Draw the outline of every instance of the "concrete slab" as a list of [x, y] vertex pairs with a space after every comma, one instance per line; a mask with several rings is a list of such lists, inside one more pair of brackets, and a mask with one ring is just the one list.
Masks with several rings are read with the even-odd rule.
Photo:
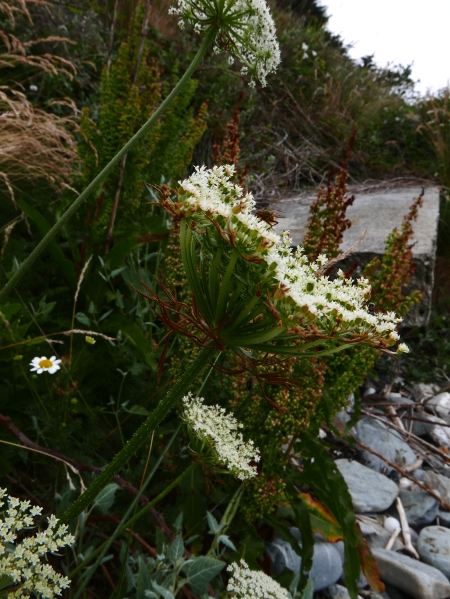
[[[376, 256], [381, 257], [384, 251], [386, 237], [394, 227], [400, 228], [403, 220], [403, 216], [407, 213], [412, 202], [421, 192], [421, 187], [415, 186], [387, 188], [382, 189], [378, 186], [371, 189], [349, 188], [349, 195], [355, 194], [356, 198], [352, 206], [347, 211], [348, 218], [352, 221], [352, 226], [345, 232], [341, 249], [345, 250], [352, 246], [367, 229], [367, 234], [354, 253], [339, 265], [345, 270], [357, 262], [358, 266], [353, 276], [359, 276], [367, 263]], [[425, 191], [423, 207], [420, 209], [418, 219], [413, 225], [414, 232], [412, 252], [416, 270], [410, 285], [410, 290], [419, 289], [425, 293], [421, 303], [412, 310], [405, 320], [405, 324], [412, 326], [424, 325], [428, 322], [431, 306], [439, 213], [439, 187], [427, 187]], [[289, 230], [295, 245], [301, 245], [306, 229], [310, 205], [317, 198], [315, 194], [303, 194], [276, 201], [270, 206], [280, 211], [284, 216], [276, 227], [276, 231]]]

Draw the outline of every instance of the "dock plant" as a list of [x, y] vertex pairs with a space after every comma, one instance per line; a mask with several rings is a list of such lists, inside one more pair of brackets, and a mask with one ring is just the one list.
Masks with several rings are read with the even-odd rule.
[[[351, 279], [340, 269], [334, 279], [327, 275], [338, 260], [337, 251], [328, 257], [321, 252], [309, 259], [300, 246], [294, 252], [289, 232], [275, 233], [273, 224], [256, 211], [254, 196], [234, 181], [235, 165], [224, 164], [215, 167], [197, 166], [189, 177], [175, 184], [158, 186], [158, 207], [174, 218], [179, 232], [179, 248], [186, 284], [181, 297], [158, 275], [154, 277], [155, 284], [135, 286], [134, 291], [144, 296], [155, 312], [159, 330], [166, 328], [158, 344], [164, 347], [157, 366], [161, 377], [170, 337], [174, 334], [184, 336], [195, 347], [187, 366], [152, 412], [144, 411], [146, 419], [115, 456], [73, 503], [66, 504], [59, 520], [51, 516], [48, 529], [57, 531], [46, 536], [50, 552], [73, 541], [67, 527], [82, 528], [85, 516], [117, 487], [111, 481], [150, 438], [150, 454], [156, 429], [174, 408], [179, 408], [181, 421], [149, 475], [146, 465], [140, 486], [111, 538], [87, 555], [77, 556], [77, 565], [67, 578], [74, 578], [93, 558], [97, 561], [85, 572], [73, 599], [81, 596], [90, 579], [118, 535], [130, 531], [116, 594], [119, 598], [127, 567], [128, 551], [134, 523], [201, 465], [204, 473], [230, 474], [240, 482], [257, 478], [262, 456], [237, 416], [199, 396], [213, 368], [222, 368], [219, 358], [225, 356], [231, 364], [231, 374], [249, 373], [276, 414], [288, 414], [293, 397], [292, 426], [297, 426], [301, 417], [302, 368], [309, 359], [317, 367], [315, 381], [323, 380], [321, 359], [360, 345], [393, 355], [399, 338], [397, 327], [401, 320], [395, 313], [370, 310], [371, 286], [368, 278]], [[92, 170], [94, 178], [14, 273], [0, 292], [0, 301], [11, 291], [87, 197], [98, 193], [106, 179], [131, 151], [146, 148], [139, 144], [178, 97], [210, 49], [242, 63], [241, 73], [249, 76], [250, 86], [265, 85], [268, 76], [276, 71], [281, 58], [273, 20], [265, 0], [176, 0], [170, 11], [178, 17], [180, 28], [191, 28], [202, 42], [190, 66], [170, 93], [134, 136], [103, 166]], [[296, 489], [307, 484], [328, 507], [340, 536], [345, 540], [345, 578], [352, 598], [357, 596], [356, 581], [360, 573], [357, 548], [363, 544], [346, 485], [325, 450], [318, 448], [316, 439], [306, 431], [302, 440], [293, 436], [285, 458], [289, 461], [291, 448], [303, 456], [303, 472], [290, 475], [279, 485], [290, 503], [301, 528], [303, 541], [301, 570], [295, 586], [305, 587], [312, 560], [313, 535], [307, 505]], [[138, 503], [184, 423], [189, 442], [187, 449], [192, 459], [183, 472], [138, 511]], [[232, 567], [228, 591], [232, 597], [288, 597], [289, 593], [266, 575], [250, 570], [244, 560]], [[56, 357], [35, 357], [30, 366], [46, 383], [66, 365]], [[181, 537], [174, 540], [167, 559], [182, 570], [185, 550]], [[190, 561], [187, 579], [203, 596], [206, 592], [206, 579], [196, 588], [194, 572], [203, 557]], [[55, 595], [69, 582], [45, 570], [55, 585]], [[103, 277], [110, 282], [124, 269], [118, 269]], [[216, 544], [230, 544], [228, 537], [218, 535]], [[6, 544], [15, 540], [6, 538], [0, 550], [13, 552]], [[52, 597], [50, 589], [46, 595], [36, 587], [29, 592]], [[283, 534], [298, 547], [287, 527]], [[83, 276], [83, 270], [75, 296], [73, 314]], [[113, 230], [115, 214], [113, 205], [109, 233]], [[397, 353], [408, 351], [407, 345], [399, 344]], [[11, 573], [11, 581], [19, 583], [19, 574]], [[88, 336], [85, 341], [91, 346], [95, 338]], [[219, 530], [209, 516], [210, 528]], [[277, 398], [270, 389], [280, 387]], [[309, 408], [315, 410], [313, 392]], [[147, 588], [145, 596], [157, 596]], [[119, 291], [116, 296], [120, 306], [122, 299]], [[153, 583], [156, 593], [165, 594]], [[223, 563], [215, 565], [218, 575]], [[34, 572], [40, 572], [37, 560]]]

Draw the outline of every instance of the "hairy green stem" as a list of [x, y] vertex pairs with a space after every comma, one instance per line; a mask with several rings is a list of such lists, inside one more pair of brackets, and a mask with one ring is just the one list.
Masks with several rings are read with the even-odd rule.
[[[126, 522], [120, 525], [116, 530], [114, 538], [123, 533], [140, 518], [160, 501], [181, 482], [181, 480], [191, 473], [199, 462], [192, 462], [190, 466], [184, 471], [167, 487], [155, 498]], [[97, 555], [101, 554], [108, 549], [113, 539], [110, 538], [103, 543], [94, 551], [67, 576], [72, 579], [84, 569], [88, 563], [94, 559]], [[103, 559], [103, 554], [100, 560]]]
[[198, 381], [199, 377], [210, 361], [213, 361], [219, 351], [212, 348], [204, 348], [199, 353], [192, 364], [188, 367], [182, 376], [177, 380], [168, 393], [133, 436], [80, 497], [76, 501], [63, 515], [61, 519], [61, 524], [69, 524], [83, 512], [112, 478], [138, 450], [147, 439], [149, 435], [175, 406], [183, 395], [187, 393], [194, 383]]
[[141, 128], [123, 147], [84, 190], [60, 218], [21, 265], [8, 282], [0, 291], [0, 301], [12, 290], [58, 232], [78, 209], [83, 201], [89, 196], [144, 135], [148, 132], [151, 127], [163, 114], [191, 78], [198, 65], [215, 38], [218, 30], [217, 25], [211, 25], [205, 34], [202, 44], [187, 70], [172, 91], [148, 120]]
[[[74, 598], [77, 599], [81, 594], [87, 585], [90, 579], [102, 561], [109, 548], [118, 536], [123, 527], [127, 528], [126, 520], [134, 509], [136, 514], [136, 508], [143, 493], [157, 471], [163, 460], [181, 429], [182, 425], [181, 423], [175, 431], [160, 456], [144, 483], [123, 516], [121, 521], [107, 541], [99, 548], [100, 554], [95, 563], [84, 576], [83, 581]], [[125, 565], [128, 551], [123, 562]], [[131, 539], [131, 531], [130, 529], [129, 543]], [[86, 559], [81, 566], [88, 561]], [[120, 590], [121, 583], [119, 584], [118, 589]]]

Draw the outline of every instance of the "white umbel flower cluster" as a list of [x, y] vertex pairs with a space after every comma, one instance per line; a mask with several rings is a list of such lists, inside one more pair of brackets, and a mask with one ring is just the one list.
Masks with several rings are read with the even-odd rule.
[[232, 575], [228, 583], [227, 590], [234, 599], [290, 599], [290, 594], [274, 580], [263, 572], [250, 570], [246, 562], [242, 559], [239, 564], [235, 563], [231, 564], [226, 570]]
[[242, 435], [238, 430], [243, 427], [234, 417], [223, 408], [216, 405], [212, 406], [205, 405], [203, 398], [194, 397], [191, 392], [183, 398], [183, 418], [193, 433], [211, 453], [213, 461], [223, 465], [235, 476], [242, 481], [256, 476], [257, 472], [256, 467], [251, 465], [251, 462], [259, 462], [260, 458], [258, 449], [254, 447], [253, 441], [245, 442]]
[[368, 311], [367, 302], [370, 297], [371, 288], [368, 280], [362, 277], [356, 281], [344, 278], [344, 273], [340, 271], [334, 281], [317, 273], [318, 269], [328, 261], [325, 255], [319, 256], [316, 262], [310, 263], [299, 246], [294, 254], [291, 248], [292, 243], [288, 231], [278, 235], [270, 225], [254, 213], [255, 202], [251, 194], [232, 182], [234, 166], [215, 166], [212, 170], [197, 166], [193, 175], [180, 183], [178, 213], [192, 223], [200, 231], [210, 227], [212, 220], [221, 232], [221, 236], [236, 248], [245, 259], [259, 264], [258, 278], [262, 289], [276, 289], [273, 295], [278, 313], [284, 324], [292, 331], [298, 330], [300, 334], [308, 324], [313, 324], [319, 334], [336, 338], [354, 335], [367, 337], [380, 342], [383, 347], [393, 345], [399, 338], [395, 330], [400, 320], [393, 312], [372, 314]]
[[4, 511], [3, 520], [0, 518], [0, 586], [3, 590], [7, 590], [9, 580], [12, 589], [8, 594], [8, 598], [27, 598], [33, 596], [45, 599], [50, 599], [61, 594], [61, 590], [69, 588], [70, 580], [56, 572], [49, 564], [43, 561], [47, 553], [57, 553], [61, 548], [74, 542], [75, 538], [69, 533], [66, 525], [58, 525], [58, 519], [52, 514], [48, 519], [48, 526], [45, 531], [36, 533], [34, 537], [26, 537], [17, 543], [18, 533], [33, 526], [35, 517], [41, 514], [42, 508], [35, 506], [31, 506], [29, 501], [23, 501], [8, 495], [5, 489], [0, 489], [0, 509], [5, 503], [2, 499], [7, 497], [8, 508]]
[[280, 50], [276, 35], [275, 24], [265, 0], [226, 0], [223, 4], [207, 0], [176, 0], [176, 5], [169, 8], [169, 13], [178, 15], [181, 29], [187, 24], [192, 25], [195, 31], [199, 33], [214, 23], [219, 23], [221, 28], [217, 37], [214, 51], [218, 53], [224, 50], [230, 53], [231, 60], [235, 55], [243, 64], [241, 72], [245, 74], [250, 72], [252, 77], [250, 85], [253, 87], [257, 78], [264, 87], [266, 83], [266, 76], [270, 73], [275, 72], [280, 62]]

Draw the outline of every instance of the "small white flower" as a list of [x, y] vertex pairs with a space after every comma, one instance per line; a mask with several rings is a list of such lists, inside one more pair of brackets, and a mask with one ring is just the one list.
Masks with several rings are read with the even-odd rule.
[[408, 353], [410, 353], [410, 350], [408, 346], [404, 343], [400, 343], [397, 349], [397, 354]]
[[44, 356], [42, 357], [36, 357], [31, 361], [30, 366], [32, 366], [31, 373], [37, 371], [37, 374], [40, 374], [45, 371], [53, 375], [60, 367], [61, 360], [56, 358], [56, 356], [52, 356], [51, 358], [47, 358]]
[[224, 50], [234, 55], [243, 63], [244, 67], [241, 72], [250, 70], [252, 78], [249, 85], [254, 86], [254, 79], [258, 79], [262, 85], [266, 86], [266, 76], [270, 73], [275, 72], [281, 60], [279, 46], [276, 36], [275, 24], [265, 0], [226, 0], [222, 3], [218, 3], [213, 0], [175, 0], [176, 4], [169, 9], [169, 13], [180, 16], [179, 23], [180, 27], [190, 24], [196, 33], [206, 30], [213, 24], [218, 23], [220, 28], [215, 41], [214, 53]]
[[38, 87], [35, 85], [33, 84], [29, 86], [29, 90], [32, 92], [36, 92], [38, 91]]
[[91, 336], [87, 336], [86, 335], [85, 340], [87, 343], [92, 345], [96, 343], [96, 340]]
[[[44, 599], [50, 599], [61, 595], [61, 590], [69, 587], [70, 580], [56, 572], [49, 564], [44, 562], [47, 553], [55, 553], [61, 548], [74, 542], [75, 538], [69, 533], [66, 525], [57, 525], [58, 519], [52, 515], [48, 520], [49, 526], [45, 532], [36, 533], [34, 537], [24, 537], [21, 542], [17, 542], [17, 532], [33, 526], [33, 517], [39, 515], [42, 508], [31, 506], [28, 501], [21, 501], [16, 498], [9, 496], [7, 500], [8, 504], [7, 516], [0, 520], [0, 578], [6, 577], [5, 584], [10, 578], [14, 585], [20, 585], [18, 590], [12, 589], [7, 597], [21, 598], [38, 597]], [[0, 499], [6, 495], [6, 490], [0, 488]], [[7, 592], [8, 588], [2, 587]], [[0, 507], [4, 503], [0, 501]]]
[[[355, 281], [346, 278], [341, 269], [334, 280], [317, 273], [320, 267], [327, 263], [327, 256], [320, 255], [316, 262], [310, 263], [299, 246], [294, 253], [288, 230], [278, 235], [271, 224], [260, 218], [255, 210], [255, 201], [252, 195], [233, 182], [234, 165], [226, 165], [209, 169], [198, 166], [189, 178], [179, 182], [178, 202], [172, 206], [188, 224], [195, 224], [196, 230], [211, 230], [211, 220], [224, 240], [229, 240], [230, 245], [246, 260], [255, 264], [255, 275], [262, 289], [274, 298], [281, 324], [293, 334], [299, 334], [312, 325], [316, 333], [327, 336], [331, 335], [338, 341], [358, 338], [381, 348], [392, 345], [399, 339], [396, 328], [401, 319], [396, 317], [395, 313], [368, 312], [368, 302], [371, 290], [369, 281], [362, 277]], [[202, 244], [204, 235], [197, 240]]]
[[261, 571], [250, 570], [246, 562], [242, 559], [239, 564], [233, 562], [227, 569], [232, 575], [228, 583], [227, 590], [233, 599], [290, 599], [290, 595], [287, 590], [280, 585], [274, 580]]
[[254, 477], [257, 473], [256, 467], [249, 465], [253, 461], [258, 462], [260, 458], [258, 449], [254, 447], [253, 441], [245, 442], [242, 434], [236, 431], [243, 426], [234, 417], [223, 408], [216, 405], [212, 406], [204, 405], [204, 399], [193, 396], [191, 392], [183, 398], [183, 418], [196, 437], [210, 450], [215, 460], [224, 465], [233, 475], [242, 480]]

